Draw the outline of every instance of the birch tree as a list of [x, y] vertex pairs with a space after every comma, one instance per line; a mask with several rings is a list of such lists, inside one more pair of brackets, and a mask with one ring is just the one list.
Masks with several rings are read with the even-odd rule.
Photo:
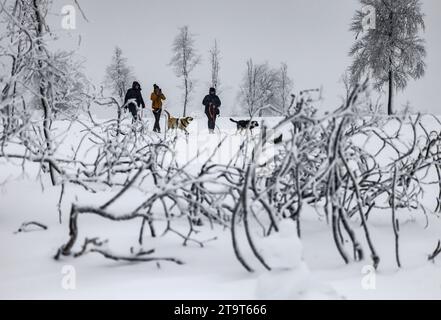
[[[0, 62], [2, 66], [1, 73], [2, 92], [0, 102], [0, 115], [3, 125], [1, 132], [1, 142], [0, 157], [11, 157], [6, 150], [8, 145], [16, 144], [24, 147], [22, 155], [13, 154], [24, 159], [39, 159], [43, 172], [49, 172], [53, 186], [60, 182], [57, 177], [61, 174], [61, 170], [54, 158], [58, 143], [52, 135], [51, 129], [56, 110], [64, 110], [74, 105], [80, 106], [80, 96], [84, 100], [84, 92], [87, 84], [80, 75], [80, 69], [78, 65], [73, 59], [73, 52], [52, 52], [47, 43], [57, 37], [50, 31], [46, 19], [51, 9], [51, 2], [42, 0], [13, 0], [0, 2], [0, 15], [2, 27], [0, 35]], [[41, 111], [42, 115], [41, 122], [30, 121], [33, 110]]]
[[194, 82], [190, 76], [192, 72], [201, 60], [200, 56], [196, 53], [194, 35], [190, 33], [188, 26], [184, 26], [179, 29], [179, 33], [174, 40], [172, 47], [173, 55], [169, 64], [172, 66], [177, 77], [182, 79], [182, 86], [184, 91], [183, 98], [183, 116], [185, 117], [187, 113], [187, 108], [191, 94], [194, 88]]
[[251, 59], [247, 61], [247, 69], [244, 75], [239, 95], [242, 106], [250, 117], [258, 116], [262, 116], [266, 108], [274, 104], [274, 100], [279, 83], [278, 78], [278, 71], [271, 68], [268, 63], [258, 64], [254, 64], [253, 60]]
[[288, 70], [288, 66], [286, 63], [282, 63], [278, 72], [278, 82], [276, 90], [276, 95], [274, 99], [274, 103], [276, 108], [278, 109], [281, 114], [286, 114], [290, 105], [292, 99], [293, 81], [289, 76]]
[[[46, 44], [46, 35], [50, 35], [46, 19], [49, 9], [48, 1], [36, 0], [19, 0], [12, 2], [6, 1], [2, 2], [0, 11], [6, 18], [6, 29], [2, 36], [1, 56], [11, 58], [10, 77], [2, 92], [2, 101], [7, 100], [5, 108], [6, 112], [7, 123], [11, 124], [10, 120], [13, 119], [13, 109], [15, 112], [17, 99], [24, 101], [24, 91], [31, 94], [36, 102], [35, 106], [43, 111], [42, 131], [44, 139], [44, 153], [49, 156], [53, 153], [51, 131], [54, 95], [53, 84], [49, 81], [48, 76], [59, 71], [52, 64], [53, 58]], [[53, 164], [49, 164], [49, 170], [52, 184], [56, 185], [56, 175]], [[6, 38], [10, 38], [10, 44], [5, 43]], [[7, 128], [14, 132], [13, 128]]]
[[219, 94], [220, 80], [219, 76], [220, 64], [220, 49], [219, 49], [217, 40], [216, 39], [213, 46], [210, 50], [211, 73], [211, 86], [216, 89]]
[[125, 95], [126, 90], [130, 87], [134, 79], [134, 75], [132, 69], [128, 64], [127, 59], [123, 56], [123, 52], [121, 48], [115, 47], [114, 51], [110, 65], [106, 68], [105, 85], [111, 90], [112, 94], [116, 95], [122, 104], [123, 103]]

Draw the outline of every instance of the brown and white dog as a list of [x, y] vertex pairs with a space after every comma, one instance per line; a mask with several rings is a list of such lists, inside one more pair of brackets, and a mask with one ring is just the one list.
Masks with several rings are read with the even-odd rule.
[[167, 115], [167, 124], [168, 130], [175, 129], [175, 130], [179, 129], [183, 131], [187, 134], [189, 134], [187, 130], [188, 125], [194, 120], [192, 117], [186, 117], [178, 118], [172, 117], [168, 111], [164, 110], [164, 111]]

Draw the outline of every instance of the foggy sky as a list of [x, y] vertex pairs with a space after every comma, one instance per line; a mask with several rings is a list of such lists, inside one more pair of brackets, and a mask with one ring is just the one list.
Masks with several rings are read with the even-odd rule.
[[[54, 15], [50, 16], [51, 28], [61, 35], [60, 45], [65, 49], [78, 49], [79, 54], [86, 59], [86, 72], [96, 83], [103, 80], [105, 68], [109, 64], [113, 49], [117, 45], [121, 47], [143, 88], [143, 93], [146, 99], [154, 82], [158, 83], [163, 89], [168, 98], [166, 107], [177, 113], [181, 111], [181, 92], [178, 87], [179, 81], [168, 64], [171, 57], [171, 44], [180, 27], [187, 24], [196, 36], [197, 48], [203, 59], [202, 64], [195, 70], [194, 78], [198, 80], [190, 108], [194, 115], [202, 111], [201, 101], [209, 86], [210, 72], [208, 52], [214, 41], [218, 40], [222, 55], [220, 75], [223, 91], [221, 95], [225, 109], [238, 108], [237, 95], [247, 59], [252, 58], [255, 63], [268, 62], [275, 67], [284, 62], [288, 63], [290, 76], [294, 79], [295, 91], [323, 86], [325, 99], [320, 108], [329, 110], [339, 105], [343, 89], [339, 79], [351, 61], [348, 53], [355, 36], [348, 30], [350, 21], [359, 4], [357, 0], [193, 0], [79, 0], [90, 22], [82, 19], [78, 12], [77, 29], [69, 32], [61, 30], [61, 17]], [[423, 0], [426, 17], [426, 30], [424, 37], [427, 42], [428, 56], [426, 60], [428, 67], [425, 79], [410, 82], [406, 91], [396, 99], [396, 108], [408, 101], [416, 111], [440, 113], [439, 106], [441, 63], [441, 38], [438, 33], [441, 29], [441, 0]], [[54, 11], [59, 13], [61, 6], [74, 3], [69, 0], [55, 0]], [[81, 35], [81, 43], [78, 48], [78, 36]]]

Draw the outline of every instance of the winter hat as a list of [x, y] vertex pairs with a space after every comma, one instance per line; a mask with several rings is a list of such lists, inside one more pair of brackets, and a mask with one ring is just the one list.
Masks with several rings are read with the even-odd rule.
[[216, 94], [216, 89], [213, 87], [211, 87], [209, 91], [210, 93], [215, 94]]
[[134, 89], [139, 88], [140, 91], [141, 89], [141, 87], [139, 82], [135, 81], [134, 81], [132, 85], [133, 90]]

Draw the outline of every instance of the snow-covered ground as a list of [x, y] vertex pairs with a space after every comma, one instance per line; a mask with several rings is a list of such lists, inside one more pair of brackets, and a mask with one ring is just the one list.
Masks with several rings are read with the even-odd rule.
[[[441, 299], [441, 275], [440, 262], [433, 264], [426, 259], [441, 238], [441, 222], [433, 215], [428, 216], [430, 222], [427, 228], [425, 216], [420, 212], [398, 211], [400, 222], [400, 246], [403, 269], [397, 269], [394, 257], [394, 244], [390, 215], [383, 212], [371, 212], [369, 223], [373, 239], [381, 259], [379, 270], [375, 274], [369, 264], [369, 258], [365, 262], [345, 265], [337, 253], [330, 229], [325, 220], [311, 207], [305, 207], [302, 213], [302, 240], [295, 237], [295, 226], [286, 223], [279, 234], [267, 239], [260, 239], [259, 247], [273, 265], [279, 266], [278, 270], [269, 273], [262, 268], [253, 273], [247, 273], [234, 256], [229, 230], [216, 226], [211, 230], [205, 225], [196, 236], [200, 240], [210, 239], [216, 236], [218, 240], [207, 242], [203, 248], [192, 243], [184, 247], [180, 238], [171, 233], [159, 238], [145, 237], [144, 249], [155, 248], [155, 256], [172, 256], [185, 261], [184, 266], [166, 262], [156, 263], [131, 263], [110, 261], [92, 252], [78, 259], [66, 258], [56, 261], [52, 258], [59, 247], [66, 242], [68, 235], [68, 210], [72, 202], [85, 203], [106, 200], [111, 191], [105, 190], [93, 196], [84, 193], [80, 187], [68, 186], [63, 203], [63, 223], [59, 225], [57, 205], [61, 187], [51, 187], [46, 175], [41, 183], [35, 176], [35, 166], [29, 165], [26, 175], [22, 175], [21, 166], [0, 161], [0, 181], [6, 181], [0, 188], [0, 299], [45, 299], [49, 298], [70, 299], [287, 299]], [[109, 244], [115, 252], [126, 252], [137, 243], [140, 221], [122, 222], [111, 222], [95, 216], [80, 216], [80, 237], [99, 236], [110, 240]], [[234, 135], [234, 124], [223, 118], [219, 123], [220, 135], [210, 136], [206, 134], [206, 120], [202, 118], [191, 124], [189, 142], [178, 143], [179, 149], [191, 158], [196, 152], [212, 148], [216, 141], [226, 136], [230, 140], [220, 152], [216, 161], [226, 161], [239, 144], [241, 137]], [[23, 221], [39, 221], [48, 226], [48, 230], [14, 234]], [[248, 261], [253, 261], [252, 253], [243, 249]], [[74, 280], [75, 288], [66, 284], [66, 279]], [[278, 119], [265, 119], [274, 124]], [[74, 131], [71, 139], [79, 138]]]

